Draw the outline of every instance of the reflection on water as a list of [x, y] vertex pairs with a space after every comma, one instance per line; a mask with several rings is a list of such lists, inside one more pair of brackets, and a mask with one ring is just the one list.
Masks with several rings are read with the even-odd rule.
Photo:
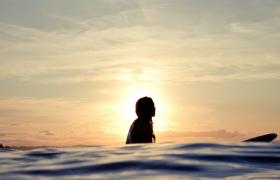
[[271, 178], [276, 179], [280, 178], [280, 143], [265, 143], [261, 144], [253, 143], [224, 144], [204, 143], [197, 143], [195, 144], [157, 144], [135, 145], [116, 147], [111, 147], [101, 146], [97, 147], [69, 148], [37, 149], [28, 151], [12, 150], [0, 150], [0, 175], [1, 179], [43, 179], [47, 178], [56, 179], [133, 179], [151, 178], [156, 179], [183, 178], [222, 178], [229, 177], [232, 179], [266, 179]]

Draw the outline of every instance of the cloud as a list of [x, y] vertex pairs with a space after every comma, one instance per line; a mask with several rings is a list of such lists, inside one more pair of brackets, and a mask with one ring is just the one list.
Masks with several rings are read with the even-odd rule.
[[[49, 22], [63, 21], [65, 23], [72, 24], [72, 28], [57, 27], [53, 29], [40, 28], [27, 21], [23, 24], [12, 18], [6, 17], [0, 24], [1, 48], [0, 53], [1, 57], [0, 80], [11, 78], [26, 82], [47, 83], [74, 83], [104, 81], [119, 81], [123, 82], [145, 80], [152, 82], [167, 82], [171, 81], [188, 82], [215, 81], [220, 82], [234, 80], [250, 80], [279, 79], [279, 71], [270, 71], [267, 67], [279, 66], [278, 57], [279, 35], [278, 31], [279, 21], [277, 9], [279, 5], [276, 1], [264, 3], [260, 1], [254, 2], [225, 2], [215, 1], [206, 5], [204, 1], [156, 1], [152, 3], [145, 1], [121, 1], [117, 3], [110, 1], [83, 1], [78, 4], [74, 1], [61, 1], [61, 6], [54, 6], [53, 1], [46, 3], [36, 3], [32, 5], [42, 10], [30, 12], [40, 17], [47, 18]], [[247, 7], [255, 7], [249, 11], [240, 8], [240, 3]], [[76, 4], [75, 8], [66, 11], [59, 7], [71, 7]], [[94, 11], [95, 6], [101, 8]], [[216, 11], [217, 7], [223, 11]], [[3, 7], [7, 6], [6, 0], [5, 2]], [[45, 25], [52, 27], [51, 23]], [[144, 73], [138, 73], [139, 69]]]
[[215, 138], [221, 138], [230, 139], [235, 138], [244, 137], [245, 135], [237, 131], [232, 132], [224, 130], [224, 129], [220, 130], [211, 131], [199, 132], [188, 132], [183, 135], [193, 137], [198, 137]]
[[15, 136], [24, 135], [26, 133], [0, 133], [0, 137], [2, 137]]
[[[143, 27], [133, 28], [133, 33], [138, 39], [132, 40], [129, 34], [132, 30], [126, 28], [127, 32], [118, 37], [114, 37], [118, 32], [112, 30], [105, 32], [92, 32], [78, 35], [74, 41], [70, 42], [69, 39], [73, 37], [75, 33], [70, 33], [67, 35], [48, 35], [49, 40], [41, 42], [31, 42], [22, 46], [11, 48], [4, 53], [3, 58], [11, 59], [11, 61], [6, 61], [2, 63], [0, 77], [4, 78], [11, 77], [26, 81], [34, 81], [51, 83], [53, 82], [68, 83], [70, 82], [77, 83], [86, 81], [93, 82], [100, 80], [117, 80], [142, 79], [141, 74], [130, 74], [138, 71], [136, 69], [143, 69], [143, 72], [152, 72], [156, 74], [150, 76], [162, 81], [181, 81], [182, 77], [186, 77], [183, 81], [216, 81], [239, 80], [279, 79], [279, 71], [273, 71], [267, 70], [267, 67], [277, 67], [279, 64], [276, 58], [278, 54], [273, 48], [264, 48], [258, 47], [246, 49], [250, 55], [246, 54], [230, 45], [226, 50], [227, 42], [223, 40], [213, 38], [209, 40], [199, 38], [189, 39], [178, 39], [182, 37], [176, 37], [169, 39], [164, 38], [165, 32], [158, 33], [163, 40], [155, 40], [152, 33], [148, 33], [143, 37], [139, 36], [140, 32]], [[186, 49], [188, 53], [185, 53], [172, 44], [179, 45]], [[96, 39], [94, 45], [89, 48], [90, 40]], [[193, 47], [192, 41], [197, 44], [197, 47]], [[211, 45], [214, 41], [218, 41], [215, 46]], [[145, 49], [146, 46], [150, 46], [150, 50]], [[170, 52], [166, 51], [167, 47], [170, 47]], [[241, 39], [240, 46], [244, 46]], [[31, 54], [31, 50], [37, 52]], [[152, 55], [146, 54], [150, 51]], [[16, 55], [11, 55], [12, 51]], [[21, 68], [24, 66], [30, 68]], [[204, 51], [205, 55], [200, 52]], [[134, 52], [132, 56], [130, 52]]]
[[280, 25], [279, 20], [280, 20], [279, 16], [277, 17], [271, 17], [270, 19], [266, 19], [261, 21], [251, 22], [234, 22], [231, 24], [230, 25], [231, 30], [236, 33], [238, 33], [244, 37], [246, 36], [251, 39], [253, 37], [257, 39], [262, 39], [262, 40], [275, 38], [279, 38], [280, 36], [279, 31]]
[[[63, 0], [59, 1], [51, 0], [47, 2], [30, 0], [25, 2], [17, 1], [10, 1], [4, 0], [0, 2], [0, 21], [8, 23], [16, 24], [21, 25], [27, 27], [39, 29], [45, 31], [55, 31], [59, 29], [73, 29], [78, 28], [82, 25], [86, 25], [88, 21], [93, 20], [97, 21], [95, 25], [102, 22], [97, 20], [102, 18], [103, 22], [103, 26], [108, 23], [104, 17], [109, 16], [115, 17], [120, 16], [121, 18], [116, 18], [120, 24], [126, 22], [127, 24], [129, 20], [136, 21], [140, 19], [141, 21], [141, 14], [137, 13], [139, 10], [137, 3], [135, 1], [127, 0], [117, 0], [113, 1], [105, 0], [97, 0], [93, 1], [89, 0], [80, 1], [72, 0]], [[130, 12], [130, 13], [134, 14], [134, 18], [131, 17], [131, 14], [126, 14]], [[112, 25], [112, 22], [109, 22], [109, 25]]]
[[47, 136], [51, 136], [55, 134], [49, 131], [45, 130], [43, 131], [41, 131], [39, 132]]
[[186, 132], [170, 131], [159, 133], [158, 132], [159, 139], [164, 139], [164, 141], [172, 140], [173, 138], [173, 141], [207, 141], [212, 140], [212, 141], [216, 140], [233, 141], [240, 141], [245, 139], [248, 137], [250, 137], [250, 135], [242, 133], [238, 131], [230, 131], [223, 129], [219, 129], [221, 130], [202, 131], [192, 131]]

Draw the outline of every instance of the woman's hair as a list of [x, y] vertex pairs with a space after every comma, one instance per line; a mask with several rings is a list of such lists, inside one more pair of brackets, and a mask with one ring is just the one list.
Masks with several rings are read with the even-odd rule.
[[136, 113], [138, 117], [142, 117], [149, 118], [154, 116], [155, 114], [155, 108], [154, 103], [152, 99], [153, 98], [147, 97], [143, 97], [139, 99], [136, 103]]

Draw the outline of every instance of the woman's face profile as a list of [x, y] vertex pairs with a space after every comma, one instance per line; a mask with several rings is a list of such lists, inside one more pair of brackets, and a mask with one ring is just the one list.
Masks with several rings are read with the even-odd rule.
[[153, 106], [152, 117], [154, 117], [156, 113], [156, 109], [155, 106]]

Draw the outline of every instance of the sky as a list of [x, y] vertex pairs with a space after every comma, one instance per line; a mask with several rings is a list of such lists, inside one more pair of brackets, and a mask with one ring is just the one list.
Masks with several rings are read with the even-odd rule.
[[144, 96], [153, 97], [157, 111], [153, 121], [157, 142], [232, 141], [240, 141], [250, 137], [272, 132], [280, 133], [280, 93], [280, 2], [276, 0], [237, 0], [233, 1], [215, 0], [208, 1], [200, 0], [50, 0], [0, 0], [0, 143], [16, 146], [32, 146], [51, 145], [62, 146], [108, 144], [124, 144], [130, 124], [136, 119], [134, 107], [137, 99]]

